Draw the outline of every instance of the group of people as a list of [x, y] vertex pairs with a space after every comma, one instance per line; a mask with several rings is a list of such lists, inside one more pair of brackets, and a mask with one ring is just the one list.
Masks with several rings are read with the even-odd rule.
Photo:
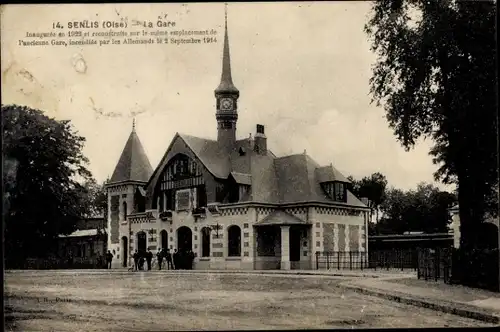
[[[146, 270], [151, 270], [153, 255], [149, 248], [147, 252], [135, 250], [134, 254], [133, 255], [134, 267], [133, 269], [137, 271], [138, 270], [143, 270], [148, 269]], [[146, 263], [146, 267], [145, 269], [144, 263]]]
[[[173, 254], [171, 254], [170, 249], [159, 249], [156, 255], [157, 258], [158, 268], [161, 271], [164, 260], [168, 270], [172, 269], [192, 269], [195, 256], [192, 250], [186, 250], [178, 251], [175, 249]], [[133, 255], [134, 265], [134, 270], [145, 270], [144, 263], [146, 263], [146, 267], [148, 271], [151, 270], [152, 264], [153, 254], [149, 248], [147, 252], [139, 252], [137, 249]]]

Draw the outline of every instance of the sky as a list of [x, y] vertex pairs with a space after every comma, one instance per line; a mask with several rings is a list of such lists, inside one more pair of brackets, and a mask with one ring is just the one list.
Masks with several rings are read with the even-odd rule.
[[[89, 168], [100, 183], [111, 175], [131, 131], [133, 118], [136, 122], [136, 130], [153, 167], [157, 166], [176, 132], [216, 139], [216, 130], [214, 90], [220, 81], [224, 18], [224, 3], [201, 3], [197, 4], [117, 4], [57, 5], [2, 5], [1, 38], [2, 104], [20, 104], [43, 110], [50, 117], [70, 120], [78, 134], [86, 138], [84, 153], [89, 158]], [[367, 2], [279, 2], [275, 3], [228, 3], [228, 24], [233, 82], [240, 91], [237, 138], [244, 138], [255, 134], [257, 124], [264, 124], [269, 149], [279, 156], [306, 152], [321, 165], [332, 164], [346, 176], [352, 175], [358, 179], [376, 172], [385, 174], [390, 186], [410, 190], [423, 181], [435, 184], [444, 189], [453, 189], [433, 182], [433, 174], [437, 169], [428, 153], [433, 142], [423, 140], [407, 153], [397, 140], [384, 117], [384, 109], [371, 104], [369, 81], [376, 58], [370, 50], [370, 42], [363, 28], [369, 17], [371, 4]], [[156, 24], [158, 16], [177, 23], [175, 28], [161, 30], [217, 30], [217, 42], [185, 45], [161, 44], [145, 45], [19, 46], [19, 39], [28, 40], [25, 33], [52, 32], [53, 23], [59, 22], [65, 26], [72, 21], [150, 21]], [[109, 29], [73, 29], [73, 31], [105, 31]], [[126, 31], [138, 31], [142, 29], [128, 25]]]

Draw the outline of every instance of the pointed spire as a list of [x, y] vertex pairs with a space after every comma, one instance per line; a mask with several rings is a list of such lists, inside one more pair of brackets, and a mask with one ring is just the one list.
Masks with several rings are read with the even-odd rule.
[[147, 182], [153, 171], [140, 140], [135, 130], [135, 119], [134, 117], [132, 131], [130, 134], [109, 182], [113, 183], [131, 181]]
[[232, 80], [230, 59], [229, 40], [228, 36], [227, 19], [227, 3], [225, 3], [225, 32], [223, 49], [222, 70], [221, 81], [218, 87], [215, 91], [215, 93], [239, 93], [238, 89], [234, 85]]

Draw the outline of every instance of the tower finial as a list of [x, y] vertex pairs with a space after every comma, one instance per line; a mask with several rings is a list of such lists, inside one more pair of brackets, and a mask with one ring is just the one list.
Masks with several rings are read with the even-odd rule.
[[135, 128], [136, 122], [135, 121], [135, 117], [133, 118], [132, 131], [135, 132]]
[[227, 18], [227, 3], [225, 3], [225, 23], [224, 40], [223, 49], [222, 70], [221, 81], [218, 87], [215, 91], [216, 94], [221, 93], [230, 93], [239, 94], [238, 89], [234, 85], [232, 79], [230, 58], [229, 43], [228, 33]]
[[227, 32], [227, 2], [225, 2], [225, 29]]

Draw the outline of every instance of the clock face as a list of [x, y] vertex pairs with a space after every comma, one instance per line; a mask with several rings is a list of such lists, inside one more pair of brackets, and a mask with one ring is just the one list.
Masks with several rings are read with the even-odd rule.
[[233, 100], [229, 98], [223, 98], [225, 99], [221, 99], [221, 103], [220, 104], [221, 110], [232, 110], [233, 106]]

